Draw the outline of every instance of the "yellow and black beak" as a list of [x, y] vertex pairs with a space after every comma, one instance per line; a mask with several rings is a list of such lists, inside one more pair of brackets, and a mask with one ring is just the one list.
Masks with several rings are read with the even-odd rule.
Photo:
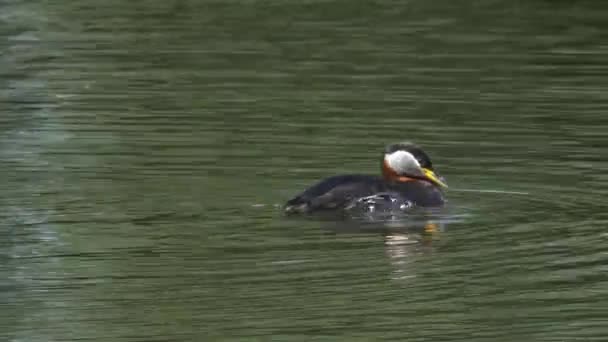
[[448, 187], [446, 183], [445, 183], [431, 170], [426, 168], [422, 168], [426, 178], [433, 182], [441, 187], [446, 188]]

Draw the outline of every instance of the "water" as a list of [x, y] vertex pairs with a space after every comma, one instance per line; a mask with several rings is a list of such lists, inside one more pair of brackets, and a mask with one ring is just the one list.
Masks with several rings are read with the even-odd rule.
[[[12, 0], [0, 4], [0, 305], [0, 337], [8, 341], [192, 341], [209, 340], [352, 341], [391, 340], [542, 341], [603, 340], [608, 333], [607, 216], [605, 211], [608, 134], [607, 4], [590, 1], [357, 2], [335, 1], [205, 1], [80, 2], [57, 4]], [[366, 229], [321, 220], [285, 219], [276, 206], [323, 176], [341, 173], [378, 173], [378, 156], [386, 142], [413, 140], [425, 148], [449, 184], [449, 215], [436, 223], [436, 232]]]

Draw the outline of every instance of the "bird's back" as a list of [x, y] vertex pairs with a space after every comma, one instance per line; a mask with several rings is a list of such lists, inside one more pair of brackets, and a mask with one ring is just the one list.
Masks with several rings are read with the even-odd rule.
[[340, 175], [327, 178], [317, 183], [288, 201], [285, 206], [285, 212], [289, 213], [304, 212], [309, 212], [319, 210], [339, 209], [345, 207], [350, 202], [359, 198], [372, 195], [387, 190], [386, 185], [382, 178], [376, 176], [366, 175]]
[[376, 208], [409, 208], [414, 206], [421, 207], [438, 207], [444, 204], [443, 192], [432, 183], [421, 180], [414, 180], [403, 182], [388, 182], [380, 177], [368, 175], [341, 175], [327, 178], [317, 183], [288, 201], [285, 206], [285, 213], [303, 213], [341, 209], [354, 209], [364, 207], [371, 200]]

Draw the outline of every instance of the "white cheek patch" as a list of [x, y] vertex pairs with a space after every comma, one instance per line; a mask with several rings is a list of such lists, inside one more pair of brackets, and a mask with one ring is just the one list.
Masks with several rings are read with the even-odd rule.
[[385, 160], [390, 168], [394, 170], [397, 174], [419, 175], [421, 172], [421, 167], [419, 163], [414, 156], [410, 153], [406, 151], [399, 150], [394, 152], [390, 154], [385, 154]]

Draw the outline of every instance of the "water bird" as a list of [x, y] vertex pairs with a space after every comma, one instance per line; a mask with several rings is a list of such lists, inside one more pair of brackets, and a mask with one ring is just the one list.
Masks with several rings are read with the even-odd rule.
[[284, 213], [291, 214], [336, 211], [362, 210], [367, 211], [401, 211], [416, 207], [442, 207], [445, 202], [443, 189], [448, 187], [444, 180], [435, 172], [429, 156], [418, 146], [409, 142], [401, 142], [387, 145], [383, 151], [381, 164], [382, 176], [355, 174], [338, 175], [323, 179], [286, 202], [284, 206]]

